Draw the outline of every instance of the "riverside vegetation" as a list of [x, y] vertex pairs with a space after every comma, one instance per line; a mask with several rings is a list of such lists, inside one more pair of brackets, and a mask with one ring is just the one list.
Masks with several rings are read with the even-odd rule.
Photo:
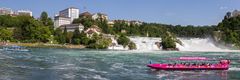
[[[176, 48], [176, 43], [182, 43], [175, 37], [194, 37], [201, 38], [217, 36], [221, 42], [228, 44], [232, 44], [238, 48], [240, 45], [240, 16], [232, 17], [230, 12], [228, 12], [222, 22], [215, 26], [194, 26], [190, 25], [186, 26], [176, 25], [171, 25], [155, 23], [147, 23], [143, 22], [142, 24], [135, 24], [135, 23], [123, 20], [114, 20], [114, 24], [110, 26], [107, 20], [101, 18], [94, 20], [91, 17], [91, 15], [80, 15], [79, 18], [73, 21], [74, 24], [80, 23], [84, 25], [85, 29], [89, 28], [94, 25], [97, 25], [101, 29], [102, 33], [115, 35], [119, 44], [123, 45], [124, 47], [128, 46], [130, 50], [131, 49], [136, 49], [136, 44], [130, 40], [127, 36], [132, 36], [155, 37], [161, 37], [162, 39], [161, 45], [163, 49], [167, 50]], [[39, 19], [35, 19], [34, 17], [26, 16], [20, 16], [0, 15], [0, 40], [3, 41], [17, 42], [28, 43], [46, 43], [65, 44], [84, 45], [88, 48], [100, 49], [104, 49], [111, 45], [111, 39], [105, 37], [101, 34], [95, 34], [91, 37], [87, 37], [87, 36], [84, 32], [80, 32], [77, 28], [74, 32], [67, 32], [66, 27], [63, 31], [60, 28], [54, 29], [53, 22], [46, 12], [42, 12]]]

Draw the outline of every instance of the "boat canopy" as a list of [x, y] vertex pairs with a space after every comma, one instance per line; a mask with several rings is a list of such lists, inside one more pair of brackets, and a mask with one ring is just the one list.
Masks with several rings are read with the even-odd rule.
[[204, 57], [181, 57], [177, 58], [170, 58], [170, 60], [211, 60], [211, 59]]

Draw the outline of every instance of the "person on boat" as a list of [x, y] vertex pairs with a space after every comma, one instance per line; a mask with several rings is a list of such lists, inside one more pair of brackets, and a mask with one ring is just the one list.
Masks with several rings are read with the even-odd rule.
[[149, 64], [152, 64], [152, 60], [151, 61], [150, 59]]
[[196, 63], [193, 63], [193, 66], [196, 66]]

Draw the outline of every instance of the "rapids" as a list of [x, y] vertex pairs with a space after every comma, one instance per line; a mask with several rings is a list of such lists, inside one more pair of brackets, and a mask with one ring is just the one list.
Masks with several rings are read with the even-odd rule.
[[[19, 52], [10, 52], [0, 51], [0, 72], [0, 80], [239, 80], [240, 78], [240, 53], [238, 52], [192, 52], [170, 51], [122, 51], [104, 50], [72, 49], [62, 49], [40, 48], [31, 48], [31, 52], [27, 52], [23, 53]], [[155, 63], [173, 63], [178, 61], [170, 61], [165, 59], [168, 58], [180, 57], [181, 56], [198, 56], [207, 57], [213, 59], [217, 59], [211, 62], [218, 62], [218, 59], [227, 59], [231, 60], [231, 65], [229, 70], [221, 71], [160, 71], [152, 70], [146, 66], [151, 59]]]

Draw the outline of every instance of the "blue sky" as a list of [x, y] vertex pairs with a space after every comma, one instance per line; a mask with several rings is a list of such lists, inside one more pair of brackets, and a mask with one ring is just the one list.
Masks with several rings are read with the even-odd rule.
[[111, 20], [115, 19], [138, 20], [148, 22], [153, 22], [169, 24], [178, 25], [176, 24], [185, 25], [215, 25], [222, 20], [224, 16], [227, 11], [232, 11], [236, 9], [240, 10], [240, 0], [0, 0], [0, 7], [6, 7], [14, 9], [12, 10], [24, 9], [28, 9], [32, 11], [34, 16], [35, 17], [39, 17], [40, 13], [43, 11], [47, 11], [48, 13], [51, 17], [59, 11], [71, 6], [80, 8], [80, 12], [88, 11], [92, 13], [101, 12], [106, 13], [109, 17]]

